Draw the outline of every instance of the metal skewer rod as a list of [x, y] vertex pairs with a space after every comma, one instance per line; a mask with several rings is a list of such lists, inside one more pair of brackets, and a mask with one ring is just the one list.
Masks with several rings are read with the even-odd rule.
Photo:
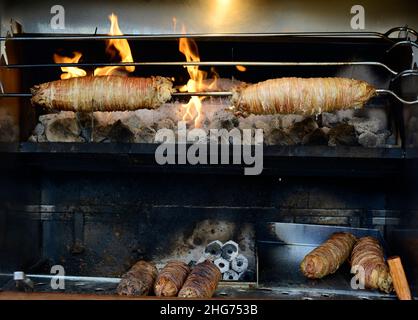
[[[174, 97], [188, 97], [195, 96], [204, 97], [208, 96], [215, 97], [229, 97], [233, 95], [233, 92], [227, 91], [220, 91], [218, 92], [214, 91], [209, 92], [175, 92], [171, 94]], [[392, 91], [384, 89], [376, 89], [376, 94], [388, 94], [392, 96], [402, 103], [409, 105], [418, 104], [418, 100], [408, 101], [400, 97]], [[32, 97], [32, 94], [28, 93], [0, 93], [0, 98], [13, 98], [28, 97]]]
[[120, 39], [134, 40], [161, 39], [196, 38], [228, 37], [232, 38], [239, 37], [253, 37], [257, 38], [262, 37], [318, 37], [322, 38], [337, 37], [371, 38], [380, 38], [394, 42], [394, 39], [389, 37], [391, 33], [384, 34], [376, 32], [295, 32], [291, 33], [207, 33], [185, 34], [146, 34], [136, 35], [132, 34], [116, 35], [79, 34], [55, 34], [33, 35], [18, 35], [14, 36], [0, 37], [0, 41], [22, 41], [45, 40], [49, 41], [54, 40], [97, 40]]
[[379, 94], [388, 94], [394, 97], [399, 101], [404, 104], [410, 105], [417, 104], [418, 104], [418, 100], [409, 101], [405, 100], [397, 95], [397, 94], [392, 91], [384, 89], [376, 89], [376, 93]]
[[91, 67], [114, 66], [238, 66], [236, 65], [245, 66], [360, 66], [362, 65], [375, 66], [383, 68], [394, 75], [397, 75], [398, 73], [386, 65], [380, 62], [370, 61], [326, 62], [286, 62], [264, 61], [203, 61], [195, 62], [173, 61], [164, 62], [158, 61], [156, 62], [124, 62], [102, 63], [55, 63], [33, 64], [18, 64], [0, 65], [0, 67], [7, 68], [39, 68], [51, 67], [55, 68], [62, 67]]
[[215, 91], [211, 91], [213, 92], [176, 92], [171, 94], [172, 96], [177, 97], [181, 97], [198, 96], [203, 97], [207, 96], [220, 97], [229, 97], [233, 95], [233, 93], [228, 91], [219, 92]]

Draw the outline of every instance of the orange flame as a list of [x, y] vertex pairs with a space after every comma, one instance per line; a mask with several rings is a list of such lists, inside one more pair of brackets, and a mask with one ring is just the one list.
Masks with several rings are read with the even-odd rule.
[[[121, 62], [133, 62], [133, 59], [130, 47], [128, 41], [125, 39], [111, 39], [107, 41], [106, 51], [113, 59], [117, 54], [121, 57]], [[116, 74], [120, 71], [135, 72], [135, 66], [105, 66], [107, 67], [97, 68], [93, 71], [95, 76], [108, 75]], [[118, 23], [118, 19], [116, 15], [112, 13], [109, 17], [111, 24], [109, 35], [123, 35], [119, 27]]]
[[[75, 77], [82, 77], [87, 75], [86, 71], [80, 68], [76, 67], [61, 67], [62, 72], [61, 77], [60, 75], [61, 79], [67, 79]], [[63, 56], [56, 54], [53, 55], [53, 59], [55, 63], [78, 63], [82, 56], [83, 55], [79, 52], [73, 52], [73, 57], [69, 57]]]
[[[125, 39], [111, 39], [106, 42], [106, 53], [110, 55], [112, 59], [119, 54], [122, 62], [134, 62], [128, 41]], [[136, 66], [105, 66], [107, 67], [96, 68], [94, 71], [94, 76], [121, 74], [126, 75], [126, 72], [134, 72]], [[63, 74], [61, 74], [61, 79], [68, 79], [74, 77], [79, 77], [86, 76], [87, 72], [81, 68], [73, 67], [61, 67]], [[83, 55], [79, 52], [74, 52], [72, 58], [58, 55], [59, 54], [54, 54], [53, 58], [55, 63], [77, 63]], [[109, 17], [111, 24], [109, 35], [124, 35], [119, 28], [117, 16], [112, 13]]]
[[[201, 127], [202, 113], [202, 107], [201, 98], [196, 96], [192, 96], [187, 104], [182, 106], [186, 109], [183, 117], [183, 121], [190, 121], [194, 119], [194, 123], [196, 128]], [[185, 55], [187, 62], [199, 62], [200, 60], [198, 49], [195, 41], [191, 39], [187, 38], [180, 38], [179, 45], [179, 51]], [[200, 70], [198, 66], [187, 66], [187, 70], [189, 74], [190, 78], [186, 86], [188, 92], [194, 92], [198, 91], [202, 87], [202, 83], [206, 76], [206, 73]], [[183, 33], [185, 33], [184, 26], [183, 28]]]
[[241, 72], [245, 72], [247, 69], [245, 66], [237, 65], [236, 64], [236, 69]]
[[[213, 82], [208, 85], [204, 83], [204, 81], [208, 75], [205, 71], [199, 70], [199, 66], [186, 66], [187, 70], [189, 74], [190, 78], [186, 85], [179, 89], [180, 91], [195, 92], [202, 91], [205, 87], [210, 89], [215, 86], [218, 76], [213, 68], [212, 72], [215, 76]], [[203, 97], [192, 96], [187, 104], [183, 105], [185, 112], [183, 117], [183, 121], [192, 121], [194, 118], [194, 124], [195, 128], [201, 128], [203, 119], [202, 110], [202, 103]], [[196, 42], [192, 39], [188, 38], [180, 38], [179, 45], [179, 51], [185, 55], [187, 62], [200, 62], [200, 58]], [[182, 33], [185, 33], [185, 28], [183, 24]], [[174, 17], [172, 21], [177, 21]]]

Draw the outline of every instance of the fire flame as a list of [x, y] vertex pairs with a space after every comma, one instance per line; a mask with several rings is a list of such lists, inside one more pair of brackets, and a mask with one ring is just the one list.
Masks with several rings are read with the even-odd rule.
[[[112, 59], [119, 55], [122, 62], [134, 62], [128, 41], [125, 39], [111, 39], [106, 41], [106, 53], [110, 55]], [[112, 75], [119, 74], [126, 75], [126, 72], [134, 72], [136, 66], [105, 66], [107, 67], [96, 68], [94, 71], [94, 76]], [[61, 74], [61, 79], [69, 79], [69, 78], [86, 76], [87, 72], [81, 68], [75, 67], [61, 67], [63, 74]], [[78, 63], [82, 55], [80, 52], [74, 52], [72, 57], [67, 57], [54, 54], [53, 58], [55, 63]], [[116, 15], [112, 13], [109, 17], [111, 24], [109, 35], [123, 35], [118, 24], [118, 19]]]
[[236, 69], [241, 72], [244, 72], [248, 69], [244, 66], [238, 65], [237, 64]]
[[[80, 68], [76, 67], [61, 67], [61, 69], [63, 73], [61, 75], [61, 79], [67, 79], [75, 77], [82, 77], [87, 75], [86, 71]], [[53, 58], [55, 63], [78, 63], [82, 56], [83, 55], [79, 52], [73, 52], [73, 57], [69, 57], [63, 56], [56, 54], [54, 54]]]
[[[204, 83], [204, 81], [208, 75], [205, 71], [199, 70], [199, 66], [186, 66], [190, 78], [186, 85], [179, 89], [180, 91], [193, 92], [203, 91], [205, 87], [211, 89], [216, 86], [217, 76], [216, 72], [212, 70], [215, 75], [214, 80], [208, 85]], [[183, 104], [185, 111], [182, 120], [187, 122], [194, 120], [194, 124], [195, 128], [201, 128], [203, 119], [202, 108], [202, 101], [205, 97], [192, 96], [187, 104]], [[193, 39], [187, 38], [180, 38], [179, 43], [179, 51], [185, 55], [187, 62], [200, 62], [200, 58], [197, 45]], [[185, 27], [183, 27], [182, 33], [185, 33]], [[174, 17], [172, 21], [176, 21]]]
[[[192, 96], [187, 104], [182, 106], [186, 109], [183, 117], [183, 121], [190, 121], [194, 119], [194, 123], [196, 128], [201, 127], [202, 109], [202, 105], [201, 101], [202, 99], [196, 96]], [[180, 38], [179, 45], [179, 51], [185, 55], [187, 62], [200, 62], [200, 57], [198, 52], [198, 48], [195, 41], [191, 39], [187, 38]], [[199, 91], [202, 86], [202, 83], [206, 76], [206, 73], [200, 70], [198, 66], [187, 66], [187, 70], [189, 74], [190, 78], [186, 86], [188, 92], [194, 92]]]
[[[133, 62], [133, 58], [128, 41], [125, 39], [111, 39], [107, 41], [106, 51], [113, 59], [118, 53], [121, 59], [121, 62]], [[117, 73], [120, 71], [135, 72], [135, 66], [105, 66], [107, 67], [97, 68], [93, 71], [95, 76], [107, 75], [111, 75]], [[112, 13], [109, 17], [111, 24], [109, 35], [123, 35], [119, 27], [118, 23], [118, 19], [116, 15]]]

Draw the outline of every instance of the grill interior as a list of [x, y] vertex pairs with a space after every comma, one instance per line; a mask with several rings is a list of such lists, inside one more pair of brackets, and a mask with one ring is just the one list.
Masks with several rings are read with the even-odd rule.
[[[264, 168], [262, 176], [243, 176], [243, 165], [157, 165], [154, 158], [157, 145], [151, 141], [133, 142], [125, 140], [123, 134], [106, 142], [88, 138], [80, 142], [35, 142], [30, 138], [45, 111], [30, 105], [29, 90], [33, 85], [58, 79], [61, 72], [51, 58], [55, 52], [69, 53], [75, 50], [83, 52], [82, 66], [90, 72], [98, 65], [109, 65], [103, 35], [69, 35], [26, 33], [6, 40], [9, 65], [1, 64], [1, 75], [6, 74], [14, 82], [4, 81], [5, 92], [0, 94], [0, 109], [20, 108], [14, 115], [19, 129], [18, 138], [0, 144], [2, 174], [0, 178], [0, 289], [6, 293], [17, 291], [12, 272], [24, 270], [35, 284], [35, 293], [50, 292], [51, 265], [64, 265], [66, 272], [66, 289], [58, 293], [105, 296], [114, 294], [120, 276], [139, 259], [151, 260], [162, 266], [168, 259], [177, 258], [195, 262], [206, 245], [212, 241], [235, 240], [249, 260], [249, 273], [238, 282], [222, 281], [215, 297], [244, 297], [289, 299], [395, 299], [395, 295], [376, 292], [350, 289], [349, 271], [347, 265], [326, 280], [303, 280], [297, 267], [298, 262], [317, 242], [305, 242], [318, 232], [324, 236], [341, 227], [378, 237], [386, 244], [386, 254], [402, 256], [413, 294], [417, 295], [417, 256], [413, 249], [417, 240], [416, 163], [416, 106], [403, 103], [393, 95], [383, 92], [350, 117], [384, 120], [388, 134], [383, 144], [371, 147], [360, 144], [298, 143], [287, 145], [272, 143], [264, 146]], [[365, 80], [380, 89], [389, 90], [408, 102], [417, 99], [416, 67], [414, 63], [415, 31], [407, 28], [398, 28], [385, 35], [380, 33], [220, 34], [188, 35], [196, 41], [203, 64], [200, 68], [212, 75], [214, 66], [219, 77], [253, 83], [275, 77], [345, 77]], [[129, 41], [136, 67], [134, 76], [160, 75], [175, 78], [175, 87], [187, 83], [188, 75], [182, 64], [184, 57], [178, 50], [178, 40], [182, 35], [140, 35], [124, 35]], [[296, 243], [283, 241], [281, 236], [296, 225], [310, 230]], [[203, 103], [225, 107], [229, 102], [213, 96]], [[329, 123], [329, 118], [322, 116], [312, 118], [320, 127]], [[168, 107], [178, 105], [189, 98], [176, 97]], [[246, 72], [237, 71], [236, 65], [246, 66]], [[279, 226], [277, 235], [271, 233], [272, 226]]]

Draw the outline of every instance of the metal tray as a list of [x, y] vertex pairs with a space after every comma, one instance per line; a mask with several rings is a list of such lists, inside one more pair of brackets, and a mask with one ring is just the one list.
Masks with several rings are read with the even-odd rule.
[[382, 293], [378, 291], [362, 290], [355, 290], [351, 288], [350, 282], [352, 277], [349, 266], [346, 262], [336, 273], [317, 280], [306, 279], [300, 271], [300, 264], [305, 255], [322, 243], [334, 232], [350, 232], [358, 237], [367, 236], [372, 236], [378, 239], [387, 253], [387, 246], [379, 230], [331, 226], [284, 223], [271, 222], [262, 226], [258, 233], [257, 249], [258, 253], [258, 287], [267, 288], [291, 295], [297, 293], [304, 293], [315, 294], [319, 297], [337, 298], [342, 295], [355, 299], [361, 298], [368, 299], [395, 298], [395, 295]]

